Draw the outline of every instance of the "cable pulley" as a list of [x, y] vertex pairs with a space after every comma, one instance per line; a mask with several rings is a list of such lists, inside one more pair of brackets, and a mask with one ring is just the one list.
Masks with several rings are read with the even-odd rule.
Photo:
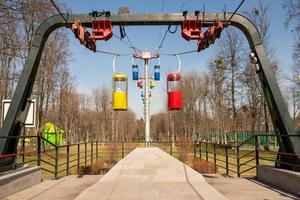
[[92, 34], [83, 26], [79, 20], [76, 20], [72, 25], [72, 31], [73, 31], [76, 38], [79, 39], [80, 43], [82, 44], [87, 48], [94, 52], [98, 51], [96, 49], [96, 41], [99, 40], [103, 40], [107, 41], [111, 38], [113, 34], [112, 29], [112, 24], [110, 20], [96, 20], [92, 21]]

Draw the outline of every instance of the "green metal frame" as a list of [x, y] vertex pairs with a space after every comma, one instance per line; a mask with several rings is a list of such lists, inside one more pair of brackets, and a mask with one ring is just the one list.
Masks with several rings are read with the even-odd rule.
[[[28, 109], [27, 100], [31, 95], [33, 86], [36, 76], [44, 46], [49, 35], [57, 28], [62, 27], [71, 28], [72, 23], [76, 20], [80, 20], [85, 27], [91, 27], [91, 22], [96, 19], [99, 20], [108, 19], [104, 16], [95, 18], [85, 14], [65, 14], [66, 21], [59, 15], [55, 15], [48, 18], [40, 25], [36, 32], [21, 76], [19, 81], [13, 98], [2, 128], [0, 131], [0, 136], [19, 136], [21, 131], [21, 127], [25, 120], [25, 115]], [[241, 30], [247, 38], [251, 49], [257, 58], [259, 69], [257, 72], [260, 79], [275, 130], [279, 140], [280, 148], [280, 152], [295, 153], [300, 154], [300, 139], [293, 137], [286, 137], [295, 133], [292, 121], [276, 80], [269, 63], [257, 29], [251, 21], [242, 15], [237, 14], [232, 17], [229, 25], [234, 26]], [[196, 19], [197, 17], [193, 14], [187, 14], [185, 18], [181, 13], [173, 13], [169, 14], [112, 14], [109, 17], [113, 25], [133, 26], [142, 25], [181, 25], [184, 19]], [[202, 22], [202, 26], [207, 27], [213, 24], [216, 19], [226, 23], [233, 13], [207, 13], [198, 16]], [[0, 150], [1, 154], [11, 154], [16, 153], [18, 139], [2, 138], [0, 141]], [[300, 156], [289, 157], [282, 156], [277, 159], [289, 162], [296, 163], [300, 163]], [[14, 158], [0, 159], [0, 168], [10, 166], [14, 163]], [[281, 164], [276, 167], [289, 168]]]

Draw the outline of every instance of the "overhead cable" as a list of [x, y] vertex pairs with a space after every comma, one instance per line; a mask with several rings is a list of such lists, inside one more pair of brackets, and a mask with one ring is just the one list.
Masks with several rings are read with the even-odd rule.
[[245, 1], [246, 0], [242, 0], [238, 6], [229, 19], [228, 22], [230, 22], [233, 17], [237, 12], [242, 5]]

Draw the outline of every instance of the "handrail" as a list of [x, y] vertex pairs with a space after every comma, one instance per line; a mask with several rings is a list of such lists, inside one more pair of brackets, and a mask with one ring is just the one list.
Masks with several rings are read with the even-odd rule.
[[0, 159], [3, 158], [15, 157], [19, 155], [30, 155], [35, 153], [35, 151], [31, 151], [29, 152], [18, 153], [10, 154], [0, 154]]
[[239, 157], [240, 159], [245, 157], [255, 152], [255, 150], [252, 150], [247, 153]]
[[[260, 149], [260, 142], [259, 137], [278, 137], [274, 134], [258, 134], [256, 135], [252, 135], [248, 138], [242, 142], [237, 145], [229, 144], [217, 144], [216, 142], [199, 140], [195, 142], [194, 151], [194, 155], [198, 155], [203, 159], [213, 162], [215, 166], [226, 170], [226, 174], [232, 171], [229, 166], [236, 167], [236, 173], [240, 178], [240, 175], [250, 170], [256, 168], [259, 164], [259, 160], [264, 160], [276, 163], [276, 160], [278, 164], [288, 164], [294, 168], [298, 166], [297, 165], [280, 161], [277, 161], [277, 157], [275, 158], [274, 156], [282, 155], [291, 156], [299, 156], [299, 153], [290, 153], [274, 151], [264, 150]], [[286, 135], [282, 136], [283, 138], [288, 137], [300, 137], [300, 135], [296, 134], [294, 135]], [[249, 145], [252, 147], [249, 149], [244, 149], [244, 145]], [[250, 167], [249, 169], [241, 171], [241, 167]], [[234, 150], [232, 149], [236, 149], [235, 154], [231, 151], [229, 154], [229, 150]], [[237, 162], [235, 164], [230, 162]], [[225, 156], [225, 161], [223, 160]]]
[[245, 170], [240, 172], [240, 174], [242, 174], [255, 168], [256, 168], [256, 166], [252, 166], [254, 167], [251, 167]]
[[48, 143], [54, 147], [59, 147], [47, 139], [42, 136], [39, 136], [40, 138]]
[[256, 160], [255, 156], [254, 158], [253, 158], [249, 160], [244, 162], [245, 163], [240, 163], [239, 166], [241, 166], [245, 165], [250, 162]]
[[[14, 136], [8, 138], [38, 138], [32, 143], [33, 147], [29, 148], [35, 151], [25, 152], [25, 146], [22, 146], [21, 151], [12, 155], [7, 155], [17, 157], [20, 164], [36, 162], [34, 164], [43, 166], [48, 165], [50, 167], [42, 167], [42, 170], [47, 172], [50, 169], [54, 168], [51, 173], [53, 173], [55, 177], [61, 176], [61, 173], [65, 171], [68, 176], [70, 173], [70, 169], [77, 166], [77, 172], [79, 172], [81, 166], [86, 166], [100, 159], [107, 159], [110, 153], [114, 153], [113, 159], [118, 160], [122, 158], [126, 155], [140, 143], [144, 143], [144, 140], [132, 141], [124, 141], [120, 140], [114, 141], [92, 141], [80, 142], [69, 144], [57, 145], [40, 135], [32, 135], [28, 136], [22, 136], [18, 137]], [[237, 145], [229, 144], [219, 144], [215, 142], [207, 141], [183, 142], [195, 146], [187, 151], [194, 151], [194, 157], [200, 156], [200, 158], [205, 159], [214, 164], [215, 168], [225, 169], [227, 174], [230, 173], [234, 173], [240, 175], [246, 171], [241, 171], [240, 167], [249, 167], [252, 169], [259, 164], [259, 160], [266, 160], [271, 162], [275, 162], [277, 158], [271, 156], [281, 155], [296, 156], [300, 154], [297, 154], [274, 151], [266, 151], [259, 148], [258, 141], [258, 137], [266, 136], [270, 137], [277, 136], [270, 134], [261, 134], [257, 135], [253, 135]], [[179, 155], [181, 150], [177, 149], [173, 150], [172, 143], [171, 141], [152, 141], [153, 145], [161, 148], [172, 155], [176, 157]], [[244, 150], [243, 145], [252, 140], [254, 141], [250, 143], [250, 149]], [[48, 142], [47, 149], [43, 149], [41, 143]], [[36, 155], [27, 158], [31, 161], [24, 162], [27, 155]], [[296, 167], [298, 165], [293, 165], [289, 163], [278, 161], [281, 164], [289, 164]], [[233, 153], [234, 149], [239, 149], [238, 154]], [[108, 145], [114, 145], [114, 148], [110, 150]], [[291, 137], [300, 137], [300, 135], [291, 135]], [[181, 145], [176, 140], [175, 145]], [[8, 137], [0, 136], [0, 138], [6, 138]], [[23, 158], [18, 157], [16, 156], [23, 156]], [[288, 135], [282, 137], [290, 137]], [[256, 158], [256, 162], [252, 163]]]

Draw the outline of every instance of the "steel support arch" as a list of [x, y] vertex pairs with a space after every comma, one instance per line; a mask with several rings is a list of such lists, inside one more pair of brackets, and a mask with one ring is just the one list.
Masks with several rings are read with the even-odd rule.
[[[28, 109], [27, 100], [31, 95], [38, 68], [45, 43], [51, 32], [58, 28], [63, 27], [71, 28], [72, 23], [76, 20], [80, 20], [85, 27], [91, 27], [92, 20], [102, 20], [107, 18], [103, 16], [97, 18], [84, 14], [64, 14], [66, 21], [59, 15], [51, 16], [41, 23], [36, 32], [24, 67], [9, 109], [2, 127], [0, 131], [0, 136], [19, 136], [21, 131], [21, 127], [24, 123], [26, 114]], [[242, 31], [248, 40], [250, 48], [257, 58], [259, 68], [258, 73], [271, 116], [274, 128], [279, 140], [280, 147], [280, 151], [288, 153], [300, 153], [300, 138], [284, 137], [290, 135], [294, 135], [295, 131], [289, 113], [269, 62], [257, 29], [251, 21], [242, 15], [236, 14], [232, 18], [229, 24], [236, 27]], [[184, 19], [198, 19], [194, 14], [188, 14], [184, 17], [181, 13], [173, 13], [169, 14], [113, 14], [107, 19], [111, 20], [113, 25], [133, 26], [142, 25], [181, 25]], [[215, 20], [219, 20], [226, 24], [228, 19], [232, 16], [232, 13], [206, 13], [198, 16], [202, 23], [202, 27], [207, 27], [213, 24]], [[1, 154], [16, 154], [18, 139], [0, 138], [0, 150]], [[15, 158], [8, 158], [0, 160], [0, 169], [8, 168], [13, 165]], [[296, 164], [300, 164], [300, 155], [292, 159], [285, 157], [278, 157], [278, 160], [287, 161]], [[281, 164], [277, 167], [290, 168]]]

